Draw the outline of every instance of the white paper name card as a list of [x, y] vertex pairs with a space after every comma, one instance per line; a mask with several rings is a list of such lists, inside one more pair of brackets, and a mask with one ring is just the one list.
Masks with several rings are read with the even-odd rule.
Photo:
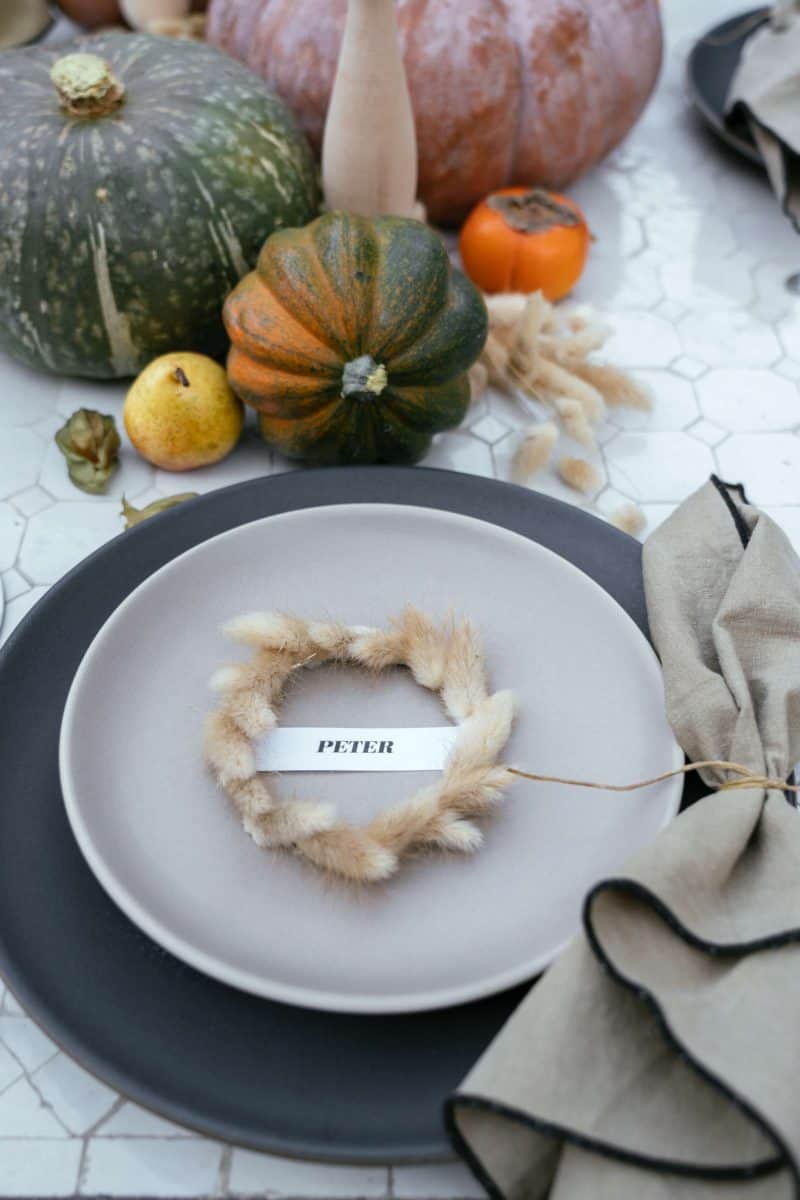
[[441, 770], [459, 732], [456, 726], [387, 729], [308, 727], [278, 727], [259, 740], [255, 746], [257, 770], [273, 772], [310, 771], [367, 771], [372, 772]]

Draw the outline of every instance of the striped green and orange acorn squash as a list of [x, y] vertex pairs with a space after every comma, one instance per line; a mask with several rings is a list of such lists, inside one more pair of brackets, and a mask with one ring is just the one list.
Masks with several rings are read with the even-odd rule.
[[227, 292], [254, 264], [265, 237], [276, 228], [310, 221], [317, 209], [316, 175], [309, 149], [285, 106], [248, 70], [207, 45], [169, 38], [110, 32], [56, 49], [37, 47], [0, 54], [0, 345], [23, 362], [59, 373], [116, 378], [136, 374], [150, 359], [175, 348], [221, 355], [227, 346], [220, 311]]
[[280, 230], [266, 240], [255, 270], [241, 281], [225, 302], [224, 319], [231, 342], [227, 371], [233, 388], [246, 403], [258, 409], [264, 438], [287, 456], [317, 463], [415, 462], [427, 451], [434, 433], [460, 423], [470, 400], [466, 371], [480, 353], [487, 335], [487, 307], [473, 284], [452, 267], [439, 237], [421, 222], [395, 217], [366, 218], [332, 211], [304, 228]]

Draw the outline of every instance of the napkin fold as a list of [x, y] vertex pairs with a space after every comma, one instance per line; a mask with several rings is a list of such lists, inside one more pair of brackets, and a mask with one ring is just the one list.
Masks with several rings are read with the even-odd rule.
[[[552, 1200], [708, 1200], [789, 1200], [800, 1192], [800, 815], [783, 791], [752, 790], [712, 792], [687, 810], [618, 874], [595, 887], [585, 901], [582, 931], [534, 987], [446, 1106], [446, 1120], [455, 1145], [493, 1196], [530, 1200], [549, 1195]], [[786, 779], [800, 756], [800, 562], [779, 526], [747, 502], [743, 489], [712, 478], [655, 532], [644, 547], [645, 590], [652, 636], [663, 665], [667, 713], [677, 739], [690, 758], [731, 760], [774, 778]], [[708, 769], [703, 778], [712, 789], [726, 773]]]
[[758, 28], [745, 43], [737, 70], [732, 78], [725, 106], [726, 115], [731, 121], [744, 120], [748, 126], [766, 167], [770, 180], [785, 213], [800, 233], [800, 4], [795, 0], [782, 0], [773, 7], [769, 21]]

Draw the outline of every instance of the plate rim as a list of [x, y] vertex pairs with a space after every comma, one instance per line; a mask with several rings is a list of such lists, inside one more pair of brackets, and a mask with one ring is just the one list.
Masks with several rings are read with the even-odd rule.
[[[247, 512], [269, 514], [347, 500], [373, 501], [390, 496], [396, 505], [405, 505], [415, 486], [431, 507], [447, 512], [472, 513], [548, 547], [575, 561], [628, 612], [647, 638], [648, 632], [639, 542], [586, 510], [531, 489], [442, 468], [351, 468], [334, 470], [311, 469], [236, 482], [171, 510], [109, 540], [64, 574], [30, 610], [0, 648], [0, 691], [11, 667], [11, 679], [31, 654], [32, 634], [54, 629], [54, 618], [72, 621], [82, 586], [96, 587], [109, 565], [138, 580], [193, 544], [246, 522]], [[290, 1130], [249, 1116], [229, 1106], [230, 1081], [223, 1079], [221, 1090], [196, 1092], [196, 1070], [189, 1060], [169, 1069], [169, 1090], [115, 1032], [110, 1042], [99, 1041], [93, 1026], [76, 1021], [74, 985], [65, 986], [62, 975], [53, 977], [54, 991], [47, 989], [37, 973], [37, 954], [47, 952], [54, 929], [37, 930], [35, 910], [23, 919], [24, 938], [8, 939], [0, 923], [0, 974], [37, 1023], [75, 1060], [136, 1103], [206, 1135], [264, 1152], [333, 1163], [406, 1164], [452, 1159], [453, 1151], [440, 1120], [411, 1128], [397, 1119], [374, 1129], [365, 1110], [365, 1123], [342, 1130], [322, 1130], [310, 1120]], [[480, 1040], [468, 1059], [458, 1056], [460, 1074], [464, 1074], [522, 999], [527, 987], [450, 1011], [465, 1037], [480, 1029]], [[123, 964], [115, 960], [110, 946], [95, 956], [97, 966], [123, 968], [134, 994], [138, 985], [130, 964], [139, 933], [100, 889], [79, 851], [73, 854], [66, 881], [70, 888], [80, 886], [74, 869], [98, 888], [98, 897], [117, 917], [126, 948]], [[47, 747], [55, 760], [55, 744], [74, 663], [66, 674], [63, 643], [54, 642], [58, 700], [55, 719], [47, 728]], [[366, 1024], [374, 1051], [373, 1027], [387, 1030], [384, 1041], [390, 1056], [395, 1043], [388, 1033], [412, 1021], [426, 1031], [448, 1029], [442, 1013]], [[152, 977], [171, 1021], [185, 970], [176, 970], [171, 961], [167, 970]], [[295, 1036], [304, 1011], [262, 1002], [283, 1035]], [[36, 783], [63, 814], [55, 761]], [[103, 620], [92, 599], [88, 620], [76, 622], [80, 644], [86, 647]], [[206, 1013], [217, 985], [198, 973], [194, 999]], [[349, 1029], [351, 1018], [311, 1013], [312, 1022], [323, 1021], [334, 1038], [341, 1022]], [[438, 1060], [414, 1077], [438, 1088], [443, 1081]], [[684, 787], [684, 804], [705, 794], [690, 775]], [[83, 902], [74, 903], [71, 889], [66, 903], [74, 918], [81, 914]], [[34, 683], [34, 696], [44, 698], [42, 676]], [[329, 1053], [318, 1068], [321, 1080], [330, 1065]], [[112, 589], [121, 599], [133, 583]], [[123, 541], [132, 547], [118, 560]], [[408, 1092], [401, 1078], [397, 1088]]]
[[[597, 594], [598, 601], [630, 628], [642, 659], [660, 672], [656, 652], [632, 617], [612, 595], [583, 570], [553, 550], [503, 526], [469, 515], [422, 505], [367, 501], [316, 505], [267, 515], [227, 529], [193, 546], [152, 572], [109, 614], [85, 650], [67, 695], [59, 731], [58, 759], [62, 797], [70, 827], [86, 863], [109, 898], [136, 927], [173, 956], [216, 981], [264, 999], [325, 1012], [380, 1016], [408, 1014], [439, 1010], [483, 999], [527, 982], [553, 963], [574, 935], [562, 940], [551, 952], [532, 956], [514, 967], [487, 977], [473, 984], [383, 996], [326, 991], [278, 982], [228, 964], [184, 939], [150, 913], [128, 889], [120, 883], [95, 843], [83, 817], [72, 771], [71, 736], [82, 683], [95, 658], [113, 636], [115, 626], [139, 595], [151, 589], [162, 575], [174, 573], [186, 559], [205, 551], [213, 544], [238, 536], [250, 527], [277, 522], [289, 523], [315, 515], [371, 510], [398, 516], [413, 513], [468, 528], [485, 525], [496, 538], [524, 545], [526, 552], [557, 560], [560, 568], [581, 578], [582, 584]], [[657, 837], [678, 814], [684, 781], [678, 775], [669, 783], [670, 793], [661, 822], [653, 836]], [[671, 769], [683, 765], [684, 755], [670, 730], [672, 749]]]

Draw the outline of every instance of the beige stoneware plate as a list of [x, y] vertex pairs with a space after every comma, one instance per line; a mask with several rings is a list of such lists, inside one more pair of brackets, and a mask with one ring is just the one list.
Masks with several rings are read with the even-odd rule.
[[[519, 714], [506, 759], [536, 772], [623, 782], [655, 775], [683, 762], [664, 715], [661, 673], [653, 651], [627, 614], [596, 584], [566, 561], [523, 537], [471, 518], [414, 507], [362, 504], [309, 509], [256, 521], [204, 542], [153, 574], [125, 600], [96, 635], [74, 679], [61, 727], [60, 766], [65, 805], [77, 841], [100, 883], [133, 922], [174, 955], [219, 980], [265, 997], [308, 1007], [366, 1013], [417, 1011], [469, 1001], [526, 980], [549, 964], [577, 928], [585, 892], [653, 838], [678, 812], [681, 778], [628, 795], [518, 782], [485, 827], [485, 845], [472, 857], [433, 855], [404, 864], [399, 875], [384, 885], [356, 890], [330, 882], [286, 853], [258, 850], [204, 769], [201, 752], [203, 720], [213, 701], [206, 684], [214, 669], [244, 653], [223, 641], [218, 628], [226, 619], [250, 609], [279, 609], [310, 617], [380, 625], [409, 601], [438, 616], [452, 609], [471, 617], [482, 630], [493, 687], [513, 689]], [[367, 679], [342, 667], [302, 672], [282, 712], [283, 725], [410, 726], [443, 723], [436, 698], [399, 672]], [[333, 800], [350, 820], [362, 820], [427, 782], [428, 774], [286, 774], [276, 785], [280, 793]]]

